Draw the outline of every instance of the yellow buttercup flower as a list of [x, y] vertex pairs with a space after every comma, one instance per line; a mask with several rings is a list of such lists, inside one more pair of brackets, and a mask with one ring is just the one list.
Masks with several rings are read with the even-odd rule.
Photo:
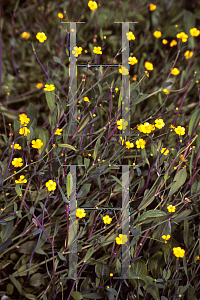
[[156, 9], [156, 5], [152, 4], [151, 3], [149, 8], [151, 12], [152, 11]]
[[90, 102], [88, 97], [84, 97], [84, 101], [89, 102]]
[[[20, 150], [21, 148], [22, 147], [18, 144], [14, 144], [14, 149], [16, 149]], [[13, 148], [13, 145], [11, 145], [11, 148]]]
[[192, 57], [193, 56], [193, 52], [191, 50], [191, 53], [188, 49], [184, 54], [185, 58], [188, 59]]
[[98, 47], [94, 47], [93, 52], [97, 54], [102, 54], [101, 47], [99, 45]]
[[137, 75], [134, 75], [132, 79], [134, 80], [132, 81], [136, 81], [137, 79]]
[[141, 149], [145, 148], [146, 141], [142, 139], [140, 139], [136, 141], [137, 148], [141, 148]]
[[79, 57], [77, 56], [80, 55], [82, 51], [82, 47], [78, 47], [76, 46], [75, 46], [73, 51], [72, 49], [72, 55], [73, 53], [75, 57]]
[[42, 83], [38, 83], [36, 86], [36, 88], [40, 89], [43, 85]]
[[173, 68], [171, 72], [172, 75], [177, 75], [181, 72], [176, 68]]
[[38, 149], [39, 149], [43, 146], [43, 142], [39, 139], [35, 140], [37, 141], [33, 140], [32, 143], [32, 147]]
[[46, 33], [41, 32], [38, 32], [36, 36], [36, 37], [39, 41], [39, 42], [43, 43], [46, 39], [47, 41], [47, 38], [45, 34]]
[[56, 130], [55, 135], [61, 135], [63, 130], [63, 129], [56, 128], [58, 129]]
[[48, 85], [50, 84], [46, 84], [44, 90], [47, 91], [51, 91], [55, 90], [55, 86], [52, 84]]
[[120, 66], [119, 68], [119, 72], [123, 75], [128, 75], [129, 73], [128, 69], [126, 67]]
[[165, 126], [165, 122], [164, 124], [163, 119], [156, 119], [155, 122], [155, 127], [159, 129], [163, 128]]
[[150, 71], [151, 70], [153, 70], [153, 64], [149, 62], [145, 62], [145, 68]]
[[119, 234], [119, 237], [116, 237], [116, 243], [120, 245], [121, 244], [125, 244], [128, 240], [127, 235], [125, 235]]
[[176, 46], [177, 45], [177, 41], [176, 40], [172, 40], [170, 44], [170, 47]]
[[167, 208], [169, 212], [175, 212], [176, 207], [171, 205], [170, 204]]
[[180, 33], [175, 36], [180, 39], [182, 39], [182, 42], [186, 42], [188, 37], [188, 35], [183, 32]]
[[22, 135], [27, 136], [28, 131], [30, 134], [30, 130], [26, 127], [22, 127], [21, 129], [20, 127], [19, 134]]
[[162, 152], [165, 156], [166, 155], [169, 153], [169, 150], [167, 150], [165, 151], [166, 148], [162, 148], [161, 150], [161, 154]]
[[195, 37], [199, 35], [200, 33], [199, 29], [198, 31], [197, 28], [193, 28], [191, 29], [190, 30], [190, 34], [191, 36], [195, 36]]
[[117, 88], [115, 88], [116, 93], [119, 89]]
[[24, 114], [20, 114], [19, 117], [21, 124], [22, 125], [26, 126], [30, 121], [30, 120], [27, 116], [27, 115], [23, 113]]
[[185, 128], [180, 126], [178, 126], [178, 127], [174, 129], [177, 134], [180, 135], [184, 135], [185, 133]]
[[23, 32], [21, 35], [22, 38], [27, 39], [31, 36], [30, 35], [28, 32]]
[[129, 57], [129, 64], [133, 65], [137, 63], [139, 61], [135, 58], [137, 57]]
[[80, 218], [82, 218], [86, 216], [85, 210], [83, 209], [79, 209], [81, 208], [77, 209], [76, 210], [76, 216]]
[[164, 91], [167, 96], [170, 92], [167, 90], [167, 89], [163, 89], [163, 93]]
[[155, 30], [154, 35], [156, 38], [160, 38], [162, 35], [160, 31], [156, 31]]
[[180, 257], [183, 258], [185, 253], [185, 250], [183, 249], [180, 248], [182, 247], [174, 247], [173, 250], [173, 252], [176, 257]]
[[165, 39], [163, 39], [162, 42], [163, 44], [167, 44], [169, 42]]
[[127, 125], [128, 125], [128, 122], [123, 119], [121, 119], [117, 121], [117, 123], [118, 127], [116, 127], [120, 130], [125, 130]]
[[62, 19], [64, 17], [62, 13], [58, 13], [58, 18]]
[[22, 158], [14, 158], [12, 161], [12, 165], [14, 165], [14, 167], [21, 167], [23, 164]]
[[129, 142], [128, 140], [126, 143], [126, 148], [128, 148], [129, 149], [134, 147], [134, 144]]
[[15, 180], [15, 182], [16, 184], [27, 183], [27, 179], [23, 179], [26, 177], [23, 175], [21, 175], [19, 179], [20, 180]]
[[134, 36], [133, 32], [129, 31], [130, 32], [126, 33], [128, 41], [129, 40], [130, 41], [131, 40], [135, 40], [135, 36]]
[[125, 141], [124, 139], [125, 138], [120, 137], [121, 143], [123, 146]]
[[97, 9], [98, 5], [97, 5], [96, 1], [89, 1], [88, 3], [88, 7], [92, 10], [93, 10]]
[[112, 220], [112, 218], [111, 218], [107, 215], [103, 217], [104, 224], [110, 224]]
[[168, 239], [169, 241], [170, 236], [169, 233], [166, 237], [166, 235], [163, 235], [162, 237], [165, 241], [166, 244]]
[[48, 180], [50, 181], [46, 182], [46, 186], [48, 189], [48, 191], [51, 191], [56, 189], [56, 183], [52, 181], [54, 180]]

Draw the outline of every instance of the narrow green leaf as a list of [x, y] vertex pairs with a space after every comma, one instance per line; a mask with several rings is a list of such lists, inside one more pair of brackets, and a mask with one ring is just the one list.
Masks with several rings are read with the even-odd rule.
[[72, 291], [71, 296], [74, 298], [72, 299], [79, 300], [83, 299], [83, 297], [81, 293], [77, 291], [73, 292]]
[[84, 262], [88, 262], [86, 261], [93, 255], [94, 251], [94, 247], [91, 247], [89, 250], [88, 249], [84, 259]]
[[[49, 108], [52, 114], [53, 110], [54, 112], [55, 106], [55, 90], [53, 91], [44, 91], [45, 93], [46, 100]], [[50, 84], [48, 85], [53, 84], [54, 86], [54, 82], [50, 79], [47, 80], [47, 84]]]
[[173, 182], [174, 182], [171, 188], [170, 189], [168, 197], [172, 196], [185, 182], [187, 177], [187, 173], [186, 168], [184, 168], [180, 170], [179, 171], [175, 176]]
[[64, 148], [68, 148], [71, 149], [75, 151], [77, 151], [72, 145], [66, 144], [59, 144], [57, 145]]
[[67, 196], [68, 200], [71, 194], [71, 192], [73, 188], [73, 178], [71, 173], [69, 172], [67, 176], [66, 186], [67, 192]]
[[58, 252], [58, 255], [61, 260], [66, 261], [66, 259], [64, 255], [62, 253]]
[[65, 196], [65, 195], [61, 187], [59, 185], [59, 189], [62, 195], [63, 200], [65, 203], [69, 203], [69, 202]]
[[197, 123], [200, 118], [200, 107], [199, 109], [195, 111], [192, 115], [190, 119], [188, 131], [189, 136], [191, 136], [192, 133], [197, 124]]
[[164, 216], [166, 216], [166, 213], [164, 211], [158, 210], [150, 210], [146, 212], [145, 212], [139, 217], [138, 222], [140, 222], [146, 219], [147, 218], [153, 217], [154, 218]]

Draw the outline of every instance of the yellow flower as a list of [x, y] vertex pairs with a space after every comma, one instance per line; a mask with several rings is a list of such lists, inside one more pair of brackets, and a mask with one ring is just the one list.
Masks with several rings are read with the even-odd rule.
[[162, 42], [163, 44], [167, 44], [169, 42], [165, 39], [163, 39]]
[[129, 57], [129, 64], [133, 65], [137, 63], [139, 61], [135, 58], [137, 57]]
[[153, 64], [149, 62], [145, 62], [145, 68], [148, 70], [153, 70]]
[[43, 146], [43, 142], [39, 139], [35, 140], [37, 141], [33, 140], [32, 143], [32, 147], [38, 149], [39, 149]]
[[170, 44], [170, 47], [176, 46], [177, 45], [177, 41], [176, 40], [172, 40]]
[[[163, 153], [164, 155], [167, 155], [169, 153], [169, 150], [167, 150], [165, 151], [166, 148], [162, 148], [161, 153]], [[164, 152], [164, 153], [163, 152]]]
[[123, 146], [125, 141], [124, 139], [125, 138], [120, 137], [121, 143]]
[[84, 97], [84, 101], [89, 102], [90, 102], [88, 97]]
[[198, 31], [197, 28], [193, 28], [189, 30], [191, 31], [190, 32], [191, 36], [195, 36], [195, 37], [199, 35], [200, 33], [199, 29]]
[[107, 215], [103, 217], [104, 224], [110, 224], [112, 220], [112, 218], [111, 218]]
[[184, 159], [183, 155], [180, 155], [180, 159], [179, 163], [182, 163], [180, 162], [184, 161]]
[[42, 83], [38, 83], [36, 86], [37, 89], [39, 89], [44, 85]]
[[73, 53], [75, 57], [79, 57], [77, 56], [80, 55], [82, 51], [82, 47], [78, 47], [76, 46], [75, 46], [73, 51], [72, 49], [72, 55]]
[[155, 130], [155, 126], [150, 124], [151, 123], [146, 122], [145, 123], [138, 126], [137, 125], [137, 129], [141, 132], [150, 134], [148, 133], [151, 133], [151, 131]]
[[27, 118], [27, 115], [23, 113], [24, 114], [20, 114], [19, 116], [21, 124], [25, 126], [31, 121], [29, 120], [31, 119]]
[[167, 96], [169, 93], [170, 92], [166, 89], [163, 89], [163, 93], [164, 91]]
[[38, 32], [36, 36], [36, 37], [39, 41], [39, 42], [43, 43], [46, 39], [47, 41], [47, 38], [45, 34], [46, 33], [41, 32]]
[[55, 90], [55, 86], [52, 84], [48, 85], [50, 84], [46, 84], [44, 90], [47, 91], [51, 91]]
[[175, 36], [180, 39], [182, 39], [182, 42], [186, 42], [188, 37], [188, 35], [183, 32], [180, 33]]
[[22, 38], [27, 39], [31, 36], [30, 35], [28, 32], [23, 32], [21, 35]]
[[98, 47], [94, 47], [93, 52], [97, 54], [102, 54], [101, 47], [99, 45]]
[[178, 126], [178, 127], [174, 129], [177, 134], [180, 135], [184, 135], [185, 133], [185, 128], [180, 126]]
[[117, 88], [115, 88], [116, 93], [119, 89]]
[[128, 75], [129, 73], [128, 69], [126, 67], [120, 66], [119, 68], [119, 72], [123, 75]]
[[123, 119], [121, 119], [117, 121], [117, 123], [118, 127], [116, 127], [120, 130], [125, 130], [127, 125], [128, 125], [128, 122]]
[[23, 179], [26, 177], [23, 175], [21, 175], [19, 179], [20, 180], [15, 180], [15, 183], [18, 184], [23, 183], [27, 183], [27, 179]]
[[[19, 149], [20, 151], [21, 147], [19, 144], [18, 144], [14, 144], [14, 149]], [[11, 145], [11, 148], [13, 148], [13, 145]]]
[[51, 191], [56, 189], [56, 183], [52, 181], [54, 180], [48, 180], [50, 181], [46, 182], [46, 186], [48, 189], [48, 191]]
[[80, 218], [86, 217], [85, 216], [86, 214], [84, 209], [76, 209], [76, 216]]
[[172, 75], [177, 75], [181, 72], [176, 68], [173, 68], [171, 72]]
[[22, 135], [27, 136], [27, 132], [31, 133], [30, 132], [30, 130], [26, 127], [22, 127], [21, 129], [20, 127], [19, 134]]
[[145, 73], [148, 78], [149, 76], [149, 74], [146, 70]]
[[12, 161], [12, 165], [14, 165], [14, 167], [21, 167], [23, 164], [22, 158], [14, 158]]
[[58, 13], [58, 18], [62, 19], [64, 17], [62, 13]]
[[183, 249], [180, 248], [182, 247], [174, 247], [173, 250], [173, 252], [176, 257], [179, 257], [183, 258], [184, 256], [185, 250]]
[[152, 11], [156, 9], [156, 5], [152, 4], [151, 3], [149, 8], [151, 12]]
[[134, 147], [134, 144], [129, 142], [128, 140], [126, 143], [126, 148], [128, 148], [129, 149]]
[[92, 10], [93, 10], [97, 9], [98, 5], [97, 5], [96, 1], [89, 1], [88, 3], [88, 7]]
[[176, 207], [171, 205], [170, 204], [167, 208], [169, 212], [175, 212]]
[[163, 119], [156, 119], [155, 122], [155, 127], [159, 129], [163, 128], [165, 126], [165, 122], [164, 124]]
[[63, 129], [56, 128], [58, 129], [56, 130], [55, 135], [61, 135], [63, 130]]
[[160, 31], [156, 31], [155, 30], [154, 35], [156, 38], [160, 38], [162, 35]]
[[134, 75], [132, 79], [134, 80], [132, 81], [136, 81], [137, 79], [137, 75]]
[[116, 237], [116, 243], [120, 245], [121, 244], [125, 244], [128, 240], [127, 235], [125, 235], [119, 234], [119, 237]]
[[145, 148], [146, 141], [142, 139], [140, 139], [136, 141], [137, 148], [141, 148], [141, 149]]
[[191, 50], [191, 52], [187, 50], [184, 54], [185, 58], [188, 59], [192, 57], [193, 56], [193, 52]]
[[166, 237], [166, 235], [163, 235], [162, 237], [165, 241], [166, 244], [168, 239], [169, 241], [170, 236], [169, 233]]
[[128, 41], [129, 40], [130, 41], [131, 40], [135, 40], [135, 35], [134, 37], [133, 32], [129, 31], [130, 32], [126, 33]]

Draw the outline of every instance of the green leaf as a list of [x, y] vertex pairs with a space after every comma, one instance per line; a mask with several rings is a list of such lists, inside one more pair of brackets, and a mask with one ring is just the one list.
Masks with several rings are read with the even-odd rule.
[[2, 226], [1, 236], [2, 240], [3, 241], [8, 239], [11, 235], [13, 231], [13, 227], [14, 223], [12, 219], [6, 226]]
[[176, 222], [176, 219], [184, 220], [182, 219], [186, 217], [189, 216], [192, 211], [192, 209], [187, 209], [183, 211], [177, 215], [176, 216], [174, 219]]
[[118, 258], [116, 261], [116, 266], [117, 272], [119, 277], [121, 277], [121, 272], [122, 272], [121, 268], [121, 264]]
[[190, 119], [188, 131], [189, 136], [191, 136], [192, 133], [197, 124], [197, 123], [200, 118], [200, 107], [199, 109], [195, 111], [192, 115]]
[[16, 184], [15, 186], [15, 190], [17, 194], [17, 195], [21, 197], [22, 196], [22, 192], [19, 184]]
[[168, 197], [172, 196], [182, 185], [184, 185], [185, 182], [187, 177], [187, 173], [186, 168], [184, 168], [180, 170], [179, 171], [175, 176], [175, 178], [174, 178], [172, 187], [170, 189]]
[[147, 218], [151, 218], [151, 217], [155, 218], [157, 217], [166, 216], [166, 213], [164, 211], [158, 210], [150, 210], [146, 212], [145, 212], [139, 217], [138, 222], [140, 222], [146, 219]]
[[71, 173], [69, 172], [67, 176], [66, 188], [67, 190], [67, 196], [68, 200], [71, 194], [71, 192], [73, 188], [73, 178]]
[[165, 265], [164, 256], [163, 258], [163, 253], [161, 252], [157, 252], [156, 254], [149, 258], [151, 259], [148, 260], [148, 264], [152, 274], [154, 278], [160, 278], [158, 277], [162, 276], [162, 270]]
[[102, 41], [103, 39], [103, 32], [101, 27], [100, 32], [100, 37]]
[[[26, 298], [30, 299], [31, 300], [36, 300], [39, 299], [35, 296], [31, 294], [25, 294]], [[44, 299], [43, 298], [43, 300], [44, 300]]]
[[66, 259], [64, 255], [62, 253], [58, 252], [58, 255], [61, 260], [66, 261]]
[[79, 128], [78, 131], [78, 133], [83, 129], [90, 120], [91, 119], [89, 115], [82, 123]]
[[188, 220], [184, 220], [184, 242], [186, 246], [187, 249], [189, 247], [188, 243], [189, 245], [189, 224]]
[[22, 294], [22, 288], [20, 282], [17, 280], [16, 279], [13, 275], [9, 275], [9, 277], [14, 286], [15, 286], [20, 294], [21, 296]]
[[63, 200], [65, 203], [69, 203], [69, 202], [66, 198], [64, 193], [60, 185], [59, 188], [59, 189], [62, 195]]
[[144, 261], [140, 259], [135, 261], [134, 262], [134, 266], [130, 268], [137, 276], [143, 279], [145, 279], [145, 278], [147, 275], [147, 267]]
[[84, 262], [88, 262], [86, 261], [93, 255], [94, 251], [94, 247], [92, 247], [88, 250], [87, 250], [84, 260]]
[[84, 197], [89, 193], [91, 185], [90, 183], [87, 183], [83, 185], [77, 195], [77, 198]]
[[71, 149], [75, 151], [77, 151], [74, 147], [68, 144], [59, 144], [57, 145], [64, 148], [68, 148]]
[[[30, 124], [29, 122], [30, 126], [33, 122], [34, 121], [35, 121], [34, 126], [35, 127], [37, 127], [37, 113], [36, 106], [31, 103], [29, 103], [28, 112], [27, 111], [27, 116], [30, 120]], [[33, 128], [34, 130], [36, 129], [34, 128]]]
[[19, 254], [20, 253], [27, 254], [31, 254], [33, 251], [37, 243], [36, 241], [29, 241], [25, 242], [26, 243], [20, 245], [18, 249]]
[[96, 299], [100, 299], [104, 298], [105, 300], [106, 296], [106, 295], [102, 293], [91, 293], [89, 294], [84, 294], [84, 298], [90, 299], [94, 299], [92, 300]]
[[139, 95], [139, 97], [135, 99], [131, 99], [131, 103], [130, 101], [131, 105], [135, 105], [143, 101], [147, 98], [148, 95], [149, 97], [149, 94], [142, 94], [144, 95]]
[[[38, 245], [36, 249], [38, 249], [42, 247], [45, 243], [47, 239], [46, 234], [45, 236], [44, 231], [39, 241]], [[44, 229], [47, 235], [49, 236], [51, 231], [51, 226], [48, 226], [48, 227]]]
[[94, 148], [93, 157], [93, 158], [95, 162], [98, 153], [99, 147], [100, 149], [101, 140], [101, 136], [100, 136], [97, 141]]
[[122, 188], [122, 183], [116, 176], [112, 175], [111, 176], [112, 178], [119, 183], [119, 186], [120, 184]]
[[[55, 90], [53, 91], [45, 91], [45, 95], [48, 106], [52, 114], [53, 110], [54, 112], [55, 106]], [[50, 84], [48, 85], [53, 84], [54, 86], [54, 82], [50, 79], [47, 80], [47, 84]]]
[[95, 266], [95, 272], [99, 278], [105, 279], [109, 277], [110, 271], [109, 273], [110, 269], [106, 264], [101, 263], [97, 263]]
[[77, 291], [73, 292], [72, 291], [71, 296], [74, 298], [72, 299], [79, 300], [83, 299], [83, 297], [81, 293]]
[[53, 56], [54, 63], [55, 62], [59, 64], [62, 64], [61, 59], [59, 57], [55, 56]]

